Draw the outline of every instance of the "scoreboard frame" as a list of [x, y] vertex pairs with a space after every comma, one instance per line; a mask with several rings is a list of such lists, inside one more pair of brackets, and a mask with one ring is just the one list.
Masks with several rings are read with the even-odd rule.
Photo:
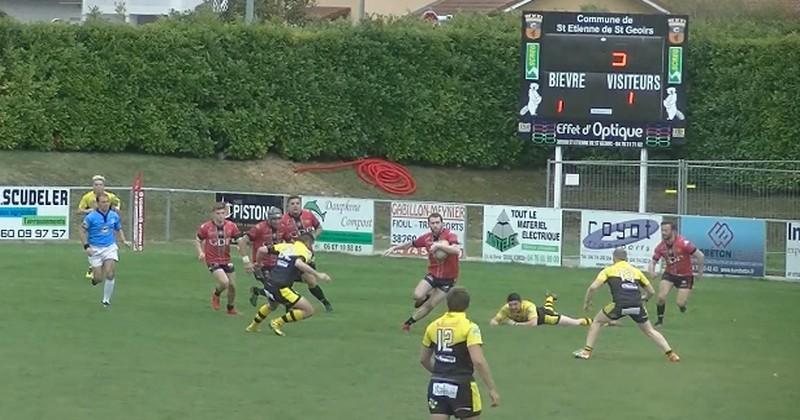
[[518, 136], [539, 145], [644, 148], [666, 148], [684, 143], [686, 135], [686, 56], [688, 44], [688, 16], [658, 14], [582, 13], [530, 11], [522, 13]]

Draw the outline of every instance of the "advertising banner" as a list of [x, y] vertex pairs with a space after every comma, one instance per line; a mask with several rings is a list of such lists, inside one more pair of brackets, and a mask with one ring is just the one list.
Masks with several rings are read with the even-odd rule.
[[561, 266], [562, 226], [562, 213], [560, 209], [496, 205], [484, 205], [482, 255], [483, 260], [491, 262], [515, 262], [553, 266]]

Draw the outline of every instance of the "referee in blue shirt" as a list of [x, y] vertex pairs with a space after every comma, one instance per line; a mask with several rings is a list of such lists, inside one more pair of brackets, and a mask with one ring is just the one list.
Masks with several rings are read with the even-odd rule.
[[92, 285], [97, 285], [105, 279], [102, 303], [105, 307], [109, 306], [115, 283], [115, 265], [119, 259], [117, 241], [121, 240], [125, 246], [130, 246], [122, 231], [119, 213], [110, 209], [111, 203], [109, 196], [105, 192], [101, 192], [96, 195], [97, 207], [85, 216], [81, 229], [81, 239], [91, 267], [93, 276], [91, 280]]

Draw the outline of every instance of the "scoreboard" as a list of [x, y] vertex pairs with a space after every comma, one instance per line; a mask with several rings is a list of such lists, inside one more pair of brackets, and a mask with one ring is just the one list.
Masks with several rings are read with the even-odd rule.
[[523, 139], [546, 145], [667, 148], [684, 142], [686, 131], [686, 76], [684, 58], [687, 46], [688, 16], [592, 13], [526, 12], [522, 15], [521, 72], [518, 133]]

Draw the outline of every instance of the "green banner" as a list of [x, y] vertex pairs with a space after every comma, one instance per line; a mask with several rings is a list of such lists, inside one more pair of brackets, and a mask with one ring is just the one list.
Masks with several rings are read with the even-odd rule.
[[541, 245], [531, 244], [522, 244], [521, 249], [527, 251], [540, 252], [544, 252], [559, 253], [560, 255], [560, 247], [558, 246]]
[[64, 226], [67, 224], [66, 217], [62, 216], [23, 216], [22, 226]]
[[669, 47], [668, 70], [668, 84], [682, 84], [682, 60], [683, 58], [682, 47]]
[[539, 80], [539, 43], [526, 43], [525, 66], [525, 78], [528, 80]]
[[324, 230], [318, 239], [319, 242], [338, 243], [344, 243], [365, 245], [369, 245], [373, 244], [373, 235], [369, 232], [358, 232], [338, 231]]

